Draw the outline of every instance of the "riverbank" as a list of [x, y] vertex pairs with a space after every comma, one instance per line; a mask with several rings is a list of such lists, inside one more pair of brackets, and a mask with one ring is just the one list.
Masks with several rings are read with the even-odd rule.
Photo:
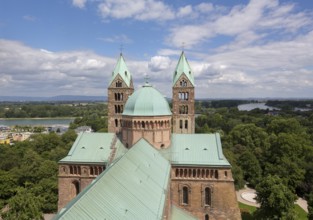
[[56, 118], [0, 118], [0, 125], [2, 126], [6, 126], [10, 127], [15, 126], [47, 126], [60, 125], [67, 126], [76, 118], [72, 117], [60, 117]]

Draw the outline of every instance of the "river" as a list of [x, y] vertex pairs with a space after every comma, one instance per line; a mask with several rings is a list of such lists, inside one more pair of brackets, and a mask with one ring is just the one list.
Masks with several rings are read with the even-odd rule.
[[273, 110], [280, 110], [279, 108], [271, 107], [272, 106], [267, 106], [266, 103], [248, 103], [250, 104], [245, 104], [239, 105], [237, 106], [240, 111], [251, 111], [251, 110], [259, 108], [259, 109], [266, 110], [266, 109]]
[[57, 118], [35, 118], [17, 119], [2, 119], [4, 118], [0, 119], [0, 125], [9, 126], [13, 126], [17, 125], [24, 126], [51, 126], [56, 125], [67, 126], [75, 119], [73, 118], [61, 118], [63, 119]]

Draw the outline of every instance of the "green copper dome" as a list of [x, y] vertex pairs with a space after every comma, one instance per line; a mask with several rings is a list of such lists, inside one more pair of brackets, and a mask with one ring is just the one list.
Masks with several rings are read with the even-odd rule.
[[128, 99], [126, 103], [125, 108], [123, 112], [123, 115], [137, 116], [155, 116], [172, 115], [167, 101], [162, 95], [162, 94], [150, 85], [146, 83], [143, 87], [134, 92]]

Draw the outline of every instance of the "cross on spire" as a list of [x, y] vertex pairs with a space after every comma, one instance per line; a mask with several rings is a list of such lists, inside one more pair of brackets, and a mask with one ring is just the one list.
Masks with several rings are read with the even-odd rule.
[[122, 43], [120, 46], [120, 54], [122, 55], [123, 50], [124, 48]]
[[184, 51], [185, 47], [185, 42], [182, 42], [182, 51]]
[[145, 85], [149, 85], [149, 80], [151, 78], [147, 75], [149, 74], [145, 74], [145, 78], [144, 76], [145, 81]]

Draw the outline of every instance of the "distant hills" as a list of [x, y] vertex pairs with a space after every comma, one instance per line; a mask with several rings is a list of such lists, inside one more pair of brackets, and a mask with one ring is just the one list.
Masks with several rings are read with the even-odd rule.
[[83, 96], [63, 95], [59, 95], [61, 96], [43, 97], [38, 97], [18, 96], [0, 96], [0, 102], [65, 102], [69, 101], [82, 102], [94, 102], [107, 101], [107, 97], [105, 96]]
[[[44, 97], [40, 97], [20, 96], [0, 96], [0, 102], [106, 102], [107, 100], [107, 96], [86, 96], [64, 95], [59, 95], [61, 96]], [[195, 100], [198, 101], [205, 101], [226, 100], [239, 100], [265, 102], [269, 100], [282, 100], [280, 101], [289, 100], [299, 101], [302, 100], [313, 100], [313, 98], [281, 98], [277, 97], [263, 98], [254, 98], [250, 97], [252, 98], [199, 98]], [[166, 97], [166, 98], [170, 103], [172, 99], [168, 97]]]

